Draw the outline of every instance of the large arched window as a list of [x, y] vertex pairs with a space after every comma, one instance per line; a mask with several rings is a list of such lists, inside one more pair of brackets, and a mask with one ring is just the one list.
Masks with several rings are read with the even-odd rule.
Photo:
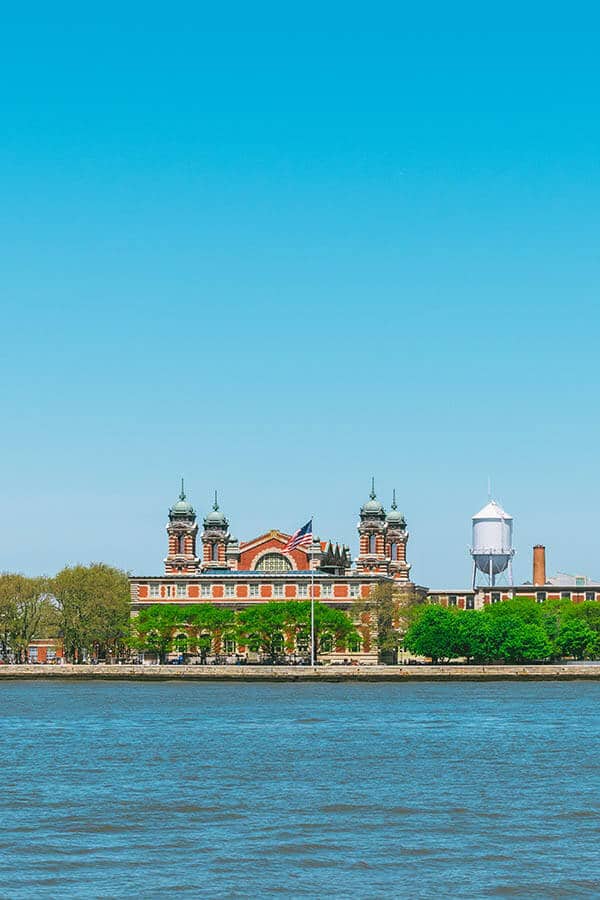
[[283, 555], [279, 553], [267, 553], [259, 559], [254, 570], [274, 573], [287, 572], [292, 570], [292, 566], [289, 560]]
[[374, 535], [370, 535], [369, 538], [369, 553], [373, 556], [376, 552], [376, 536]]

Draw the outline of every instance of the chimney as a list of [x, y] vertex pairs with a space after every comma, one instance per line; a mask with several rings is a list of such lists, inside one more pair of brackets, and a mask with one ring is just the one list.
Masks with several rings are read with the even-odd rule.
[[545, 547], [546, 546], [537, 544], [533, 548], [533, 585], [546, 585], [546, 570]]

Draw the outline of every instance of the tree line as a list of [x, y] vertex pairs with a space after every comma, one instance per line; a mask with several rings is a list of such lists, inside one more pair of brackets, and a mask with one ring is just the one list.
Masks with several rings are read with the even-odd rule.
[[[310, 655], [311, 613], [311, 601], [270, 601], [238, 610], [206, 603], [182, 606], [156, 604], [140, 611], [132, 623], [130, 645], [137, 650], [154, 653], [162, 662], [170, 651], [203, 656], [212, 653], [219, 655], [227, 652], [229, 646], [236, 647], [243, 646], [251, 651], [263, 653], [273, 659], [298, 652]], [[347, 613], [315, 601], [314, 613], [315, 651], [329, 652], [339, 647], [360, 647], [363, 637]]]
[[68, 661], [81, 662], [86, 657], [102, 658], [122, 654], [128, 645], [130, 591], [127, 573], [102, 563], [93, 563], [87, 566], [79, 565], [63, 568], [54, 578], [38, 577], [30, 578], [21, 574], [0, 573], [0, 655], [4, 661], [27, 662], [29, 643], [38, 638], [60, 638]]
[[[151, 652], [163, 660], [169, 652], [206, 654], [210, 652], [223, 653], [228, 645], [242, 646], [273, 658], [296, 652], [310, 656], [310, 601], [272, 601], [237, 610], [207, 603], [191, 605], [154, 604], [130, 619], [130, 591], [127, 573], [103, 563], [64, 567], [54, 578], [40, 577], [32, 578], [12, 573], [0, 573], [0, 658], [5, 661], [27, 662], [30, 643], [38, 638], [54, 638], [62, 644], [65, 657], [70, 662], [128, 656], [132, 650]], [[356, 601], [348, 612], [315, 602], [315, 655], [342, 647], [353, 652], [378, 648], [381, 658], [397, 650], [407, 623], [407, 612], [415, 602], [415, 596], [383, 584], [375, 587], [368, 599]]]
[[435, 605], [414, 608], [411, 623], [403, 639], [404, 648], [414, 654], [428, 658], [435, 662], [463, 659], [473, 663], [542, 661], [565, 657], [580, 659], [600, 657], [600, 603], [593, 601], [575, 604], [568, 600], [550, 600], [540, 603], [528, 598], [517, 598], [475, 610], [467, 611]]

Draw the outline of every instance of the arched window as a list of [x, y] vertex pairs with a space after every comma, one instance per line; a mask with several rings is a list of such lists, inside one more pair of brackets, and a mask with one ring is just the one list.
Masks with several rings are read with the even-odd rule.
[[371, 554], [375, 554], [376, 552], [376, 536], [372, 534], [372, 535], [369, 536], [369, 553]]
[[271, 640], [272, 649], [274, 653], [282, 653], [284, 649], [284, 637], [282, 633], [274, 633]]
[[259, 559], [254, 569], [258, 571], [272, 572], [276, 573], [281, 572], [287, 572], [292, 570], [292, 566], [288, 559], [283, 555], [279, 553], [267, 553]]
[[189, 643], [188, 635], [184, 633], [179, 633], [174, 639], [174, 646], [177, 652], [181, 654], [185, 654], [188, 651]]
[[212, 557], [211, 557], [213, 561], [218, 561], [218, 543], [213, 541], [212, 546]]
[[396, 542], [392, 542], [390, 546], [390, 556], [392, 560], [397, 560], [398, 558], [398, 545]]
[[185, 537], [183, 534], [178, 536], [178, 553], [180, 554], [184, 554], [185, 552]]

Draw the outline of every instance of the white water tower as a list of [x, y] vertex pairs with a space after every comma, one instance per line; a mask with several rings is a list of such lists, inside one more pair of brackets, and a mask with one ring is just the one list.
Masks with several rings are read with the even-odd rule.
[[515, 552], [512, 545], [512, 536], [513, 518], [494, 501], [490, 500], [472, 519], [472, 542], [471, 555], [473, 559], [473, 588], [475, 590], [477, 571], [482, 572], [490, 586], [495, 586], [497, 576], [508, 570], [508, 581], [511, 587], [513, 583], [512, 568], [512, 558]]

